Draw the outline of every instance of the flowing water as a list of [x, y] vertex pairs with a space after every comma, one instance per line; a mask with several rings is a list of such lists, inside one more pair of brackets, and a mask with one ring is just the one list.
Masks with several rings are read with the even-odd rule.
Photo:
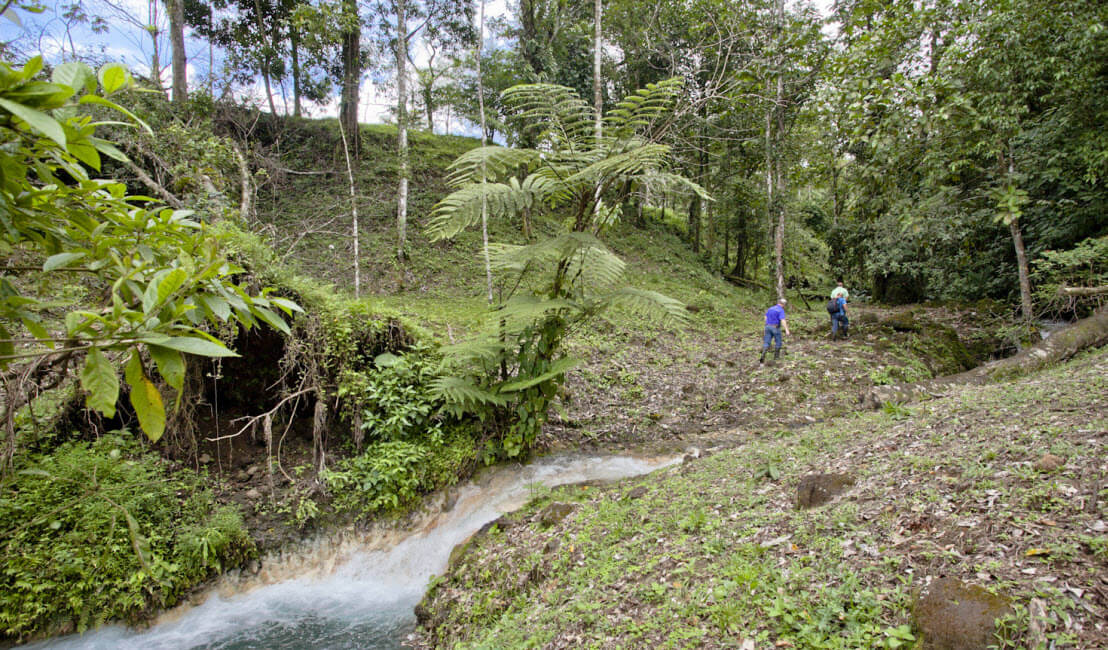
[[539, 483], [548, 487], [591, 480], [611, 480], [643, 474], [679, 460], [675, 458], [556, 456], [541, 459], [527, 466], [498, 467], [456, 490], [454, 506], [421, 516], [408, 532], [384, 531], [358, 533], [350, 530], [307, 545], [298, 551], [266, 559], [256, 576], [226, 575], [200, 606], [179, 608], [164, 615], [151, 628], [139, 631], [120, 626], [107, 626], [89, 633], [53, 639], [30, 647], [38, 649], [83, 648], [137, 650], [204, 648], [233, 649], [398, 648], [415, 626], [414, 609], [432, 576], [444, 572], [452, 549], [490, 521], [525, 504]]

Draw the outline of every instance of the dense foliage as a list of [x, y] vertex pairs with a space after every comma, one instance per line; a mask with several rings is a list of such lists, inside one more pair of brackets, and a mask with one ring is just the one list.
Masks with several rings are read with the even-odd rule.
[[122, 431], [90, 443], [66, 443], [49, 453], [21, 458], [16, 472], [3, 480], [0, 513], [5, 562], [0, 567], [0, 632], [13, 638], [91, 627], [114, 618], [137, 622], [152, 611], [174, 605], [193, 587], [219, 572], [238, 566], [255, 554], [254, 546], [236, 509], [215, 504], [201, 477], [189, 472], [171, 472], [157, 454], [141, 451], [131, 433]]

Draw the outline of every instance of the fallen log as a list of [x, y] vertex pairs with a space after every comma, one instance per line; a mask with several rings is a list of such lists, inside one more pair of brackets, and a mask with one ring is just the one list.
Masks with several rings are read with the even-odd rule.
[[887, 402], [900, 403], [936, 396], [951, 385], [970, 384], [980, 384], [1025, 375], [1052, 364], [1067, 360], [1083, 350], [1108, 344], [1108, 305], [1090, 316], [1057, 331], [1041, 342], [1024, 350], [1013, 356], [983, 364], [966, 372], [916, 383], [873, 387], [862, 393], [859, 400], [864, 407], [873, 409], [880, 408]]

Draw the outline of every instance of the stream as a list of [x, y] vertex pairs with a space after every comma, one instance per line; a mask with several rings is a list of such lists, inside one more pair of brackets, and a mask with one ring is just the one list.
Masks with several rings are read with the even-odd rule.
[[432, 576], [445, 572], [451, 550], [490, 521], [527, 503], [539, 483], [548, 487], [594, 480], [611, 480], [640, 475], [677, 462], [681, 457], [582, 456], [563, 455], [542, 458], [526, 466], [514, 465], [493, 468], [454, 490], [454, 507], [424, 517], [416, 530], [343, 535], [312, 544], [302, 551], [264, 560], [257, 576], [225, 576], [198, 606], [183, 606], [162, 615], [149, 629], [135, 630], [119, 625], [108, 626], [80, 635], [61, 637], [28, 646], [37, 649], [114, 649], [141, 650], [199, 648], [227, 649], [398, 648], [415, 627], [414, 610]]

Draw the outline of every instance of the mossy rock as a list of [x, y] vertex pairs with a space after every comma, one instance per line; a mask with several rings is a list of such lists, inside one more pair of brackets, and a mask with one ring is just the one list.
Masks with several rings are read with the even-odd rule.
[[905, 311], [888, 316], [880, 322], [881, 325], [898, 332], [904, 332], [919, 333], [923, 331], [923, 325], [916, 319], [915, 314], [909, 311]]
[[923, 650], [982, 650], [995, 645], [996, 619], [1012, 613], [1008, 598], [991, 593], [979, 586], [964, 583], [954, 578], [941, 578], [934, 581], [917, 595], [913, 610], [916, 627], [921, 632]]
[[845, 492], [856, 483], [852, 476], [845, 474], [824, 474], [812, 474], [802, 477], [799, 483], [796, 503], [797, 509], [805, 509], [815, 507], [828, 502], [837, 496]]

